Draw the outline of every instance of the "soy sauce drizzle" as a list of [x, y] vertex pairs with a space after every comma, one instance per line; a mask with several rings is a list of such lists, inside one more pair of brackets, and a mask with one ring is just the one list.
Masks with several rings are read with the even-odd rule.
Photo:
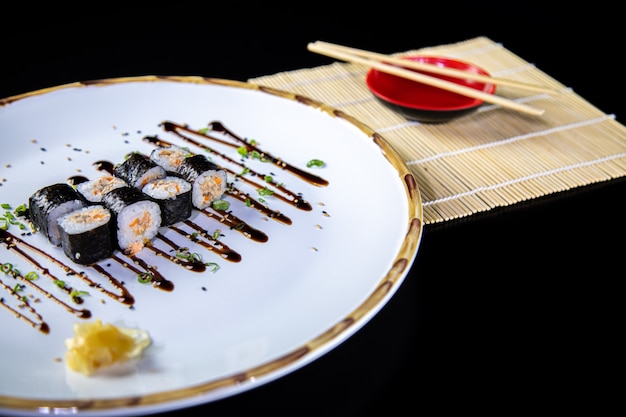
[[[168, 253], [152, 245], [146, 247], [155, 252], [159, 256], [163, 257], [183, 267], [188, 270], [195, 272], [202, 272], [206, 271], [206, 265], [202, 262], [196, 259], [190, 258], [184, 258], [175, 256]], [[172, 248], [178, 253], [180, 249], [179, 250], [179, 246], [169, 239], [159, 232], [156, 237], [167, 244]]]
[[[218, 141], [234, 148], [239, 148], [236, 144], [229, 143], [186, 127], [169, 122], [163, 122], [164, 131], [170, 132], [187, 142], [204, 149], [208, 152], [218, 156], [223, 159], [246, 170], [246, 175], [257, 177], [263, 179], [263, 184], [259, 184], [238, 173], [235, 172], [225, 167], [221, 167], [229, 172], [238, 179], [240, 179], [257, 188], [262, 189], [270, 185], [283, 194], [278, 193], [272, 194], [277, 198], [299, 209], [307, 211], [312, 211], [311, 205], [298, 194], [288, 189], [281, 184], [266, 181], [266, 174], [255, 171], [251, 169], [244, 164], [229, 157], [179, 132], [178, 130], [183, 130], [190, 133], [201, 136], [204, 138]], [[154, 144], [159, 144], [162, 146], [171, 146], [171, 143], [153, 136], [146, 136], [144, 141]], [[267, 158], [266, 154], [260, 153], [260, 158]], [[254, 151], [259, 148], [253, 147]]]
[[223, 247], [215, 246], [204, 240], [201, 240], [196, 237], [192, 237], [186, 232], [178, 228], [174, 228], [173, 230], [181, 235], [189, 238], [189, 239], [206, 248], [207, 250], [219, 253], [222, 258], [229, 261], [234, 262], [241, 262], [241, 256], [236, 252], [232, 251], [227, 247]]
[[215, 218], [220, 222], [229, 226], [230, 229], [241, 233], [248, 238], [257, 242], [267, 242], [269, 238], [266, 233], [252, 227], [229, 211], [223, 210], [219, 210], [211, 208], [207, 208], [199, 211], [210, 218]]
[[[24, 247], [43, 256], [50, 261], [64, 269], [68, 275], [75, 275], [93, 284], [93, 281], [89, 280], [84, 274], [79, 273], [38, 248], [28, 243], [7, 231], [0, 229], [0, 238], [6, 246], [8, 250], [12, 250], [25, 259], [39, 271], [43, 275], [55, 282], [64, 282], [60, 280], [45, 267], [21, 248]], [[25, 284], [44, 295], [45, 297], [54, 301], [66, 310], [80, 318], [86, 319], [91, 317], [91, 312], [86, 309], [78, 309], [71, 306], [41, 287], [32, 280], [29, 280], [20, 275], [16, 274], [16, 278]], [[58, 286], [59, 290], [64, 291], [69, 297], [73, 289], [66, 285]], [[79, 297], [73, 297], [74, 302], [80, 304], [84, 301]]]
[[[31, 258], [25, 254], [23, 250], [16, 245], [21, 245], [38, 254], [44, 257], [65, 271], [68, 276], [76, 276], [84, 282], [90, 287], [98, 290], [111, 298], [124, 304], [132, 305], [134, 302], [134, 298], [123, 284], [112, 276], [103, 268], [97, 264], [88, 265], [97, 271], [102, 275], [108, 278], [109, 283], [121, 294], [117, 294], [105, 288], [100, 284], [88, 278], [86, 274], [75, 270], [41, 249], [26, 242], [7, 231], [1, 230], [0, 236], [9, 249], [13, 249], [30, 262]], [[78, 300], [83, 300], [77, 297]]]
[[[19, 308], [28, 310], [36, 319], [32, 319], [28, 317], [23, 313], [8, 305], [4, 299], [5, 298], [0, 297], [0, 304], [8, 310], [12, 312], [14, 316], [23, 320], [30, 324], [34, 328], [45, 334], [49, 334], [49, 325], [44, 321], [42, 316], [27, 302], [23, 301], [22, 297], [9, 286], [7, 286], [0, 278], [0, 285], [15, 298], [22, 303]], [[23, 278], [21, 274], [19, 278]]]
[[[210, 250], [217, 251], [220, 253], [221, 257], [232, 262], [240, 262], [242, 258], [240, 254], [233, 250], [222, 242], [212, 237], [208, 237], [206, 232], [203, 228], [192, 221], [186, 220], [184, 223], [195, 230], [200, 233], [193, 235], [187, 235], [191, 240], [205, 247]], [[197, 237], [200, 236], [208, 241], [202, 241]], [[178, 233], [183, 234], [182, 230], [176, 230]], [[215, 242], [215, 245], [211, 244], [210, 241]]]
[[[132, 263], [128, 262], [116, 255], [112, 255], [110, 258], [126, 268], [130, 269], [132, 271], [138, 276], [143, 275], [146, 273], [150, 274], [150, 281], [155, 288], [169, 292], [173, 291], [174, 287], [174, 283], [168, 280], [160, 273], [158, 271], [156, 266], [150, 265], [147, 262], [135, 255], [129, 255], [125, 255], [134, 262]], [[133, 265], [133, 263], [142, 267], [143, 271]]]
[[268, 152], [263, 150], [226, 128], [221, 122], [217, 121], [210, 122], [208, 126], [211, 130], [225, 134], [236, 142], [235, 144], [227, 142], [215, 137], [189, 128], [173, 122], [166, 121], [161, 124], [165, 131], [169, 131], [177, 134], [181, 136], [178, 130], [182, 130], [190, 133], [195, 134], [207, 139], [218, 142], [230, 147], [237, 148], [243, 146], [249, 151], [255, 151], [259, 153], [263, 159], [267, 160], [278, 167], [287, 171], [293, 174], [311, 184], [318, 186], [326, 186], [330, 183], [321, 177], [314, 175], [284, 161], [279, 158], [275, 157]]
[[[102, 275], [107, 277], [111, 285], [112, 285], [122, 292], [122, 295], [115, 297], [113, 293], [109, 293], [110, 296], [118, 301], [123, 304], [129, 305], [133, 305], [135, 301], [134, 298], [122, 283], [114, 277], [99, 264], [92, 264], [90, 266], [98, 271]], [[101, 287], [99, 283], [94, 287], [103, 292], [107, 291]]]
[[262, 204], [250, 196], [249, 193], [244, 193], [232, 186], [227, 189], [226, 193], [232, 197], [242, 202], [248, 206], [257, 210], [264, 214], [269, 218], [276, 220], [283, 224], [290, 225], [292, 224], [292, 220], [288, 217], [279, 211], [270, 209], [268, 206]]

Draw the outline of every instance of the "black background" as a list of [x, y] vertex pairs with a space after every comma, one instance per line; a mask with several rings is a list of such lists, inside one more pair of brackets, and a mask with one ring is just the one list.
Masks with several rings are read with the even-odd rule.
[[[207, 416], [298, 415], [350, 416], [370, 415], [375, 411], [390, 415], [447, 414], [451, 411], [508, 414], [515, 412], [549, 413], [592, 412], [595, 416], [617, 402], [621, 347], [624, 265], [625, 226], [623, 204], [626, 181], [616, 179], [458, 220], [425, 227], [419, 253], [406, 280], [388, 304], [354, 336], [314, 362], [282, 378], [239, 395], [204, 405], [163, 414], [169, 416], [202, 413]], [[548, 8], [547, 2], [473, 2], [402, 5], [396, 2], [369, 4], [316, 3], [224, 5], [179, 2], [145, 7], [101, 5], [44, 10], [29, 4], [15, 6], [12, 12], [3, 12], [0, 97], [82, 80], [140, 75], [193, 75], [240, 80], [333, 62], [329, 58], [306, 51], [307, 42], [322, 40], [385, 53], [455, 42], [479, 36], [489, 37], [568, 86], [598, 108], [625, 123], [623, 54], [624, 26], [619, 10], [601, 2]]]

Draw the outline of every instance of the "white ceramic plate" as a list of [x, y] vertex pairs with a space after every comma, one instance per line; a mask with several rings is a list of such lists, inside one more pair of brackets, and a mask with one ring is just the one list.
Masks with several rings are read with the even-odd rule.
[[[279, 221], [227, 194], [233, 216], [269, 239], [265, 242], [250, 238], [202, 211], [194, 210], [190, 220], [210, 233], [221, 231], [219, 240], [242, 258], [225, 258], [169, 228], [161, 227], [161, 235], [219, 265], [218, 271], [193, 272], [145, 248], [137, 255], [174, 286], [170, 291], [137, 281], [137, 272], [109, 259], [98, 263], [134, 297], [132, 306], [116, 299], [119, 289], [97, 269], [73, 264], [59, 247], [52, 247], [40, 232], [25, 236], [16, 224], [1, 232], [0, 263], [12, 263], [20, 272], [37, 271], [40, 277], [21, 291], [32, 311], [13, 295], [15, 285], [26, 281], [1, 273], [0, 413], [18, 415], [62, 414], [137, 415], [182, 408], [231, 396], [284, 376], [321, 356], [353, 334], [380, 310], [404, 279], [418, 251], [422, 230], [422, 203], [415, 180], [393, 149], [367, 126], [338, 111], [301, 96], [236, 81], [190, 77], [158, 77], [148, 76], [71, 84], [0, 100], [0, 131], [2, 135], [0, 203], [10, 205], [2, 214], [28, 202], [29, 196], [42, 187], [75, 177], [94, 178], [102, 174], [96, 161], [119, 162], [131, 151], [150, 152], [155, 146], [144, 138], [154, 137], [201, 152], [209, 145], [213, 162], [231, 168], [228, 158], [271, 178], [309, 203], [308, 211], [276, 195], [260, 196], [256, 185], [237, 180], [236, 187], [292, 222]], [[74, 323], [98, 318], [107, 323], [147, 330], [153, 343], [129, 372], [86, 376], [69, 370], [65, 362], [65, 340], [73, 336]], [[162, 128], [164, 120], [199, 131], [216, 120], [246, 141], [255, 140], [259, 148], [313, 176], [326, 180], [328, 185], [317, 185], [271, 163], [241, 158], [236, 149], [185, 131], [180, 133], [201, 142], [195, 145]], [[52, 281], [55, 276], [74, 290], [88, 292], [79, 306]], [[25, 243], [16, 245], [50, 272], [48, 277], [6, 243], [15, 236]], [[52, 258], [87, 276], [86, 280], [65, 273]], [[158, 237], [151, 244], [166, 252], [173, 249]], [[325, 162], [323, 167], [306, 167], [312, 158]], [[211, 136], [232, 141], [221, 132], [209, 132]], [[90, 317], [81, 319], [77, 311], [88, 312]], [[97, 282], [104, 291], [88, 284]], [[244, 169], [233, 164], [234, 173]]]

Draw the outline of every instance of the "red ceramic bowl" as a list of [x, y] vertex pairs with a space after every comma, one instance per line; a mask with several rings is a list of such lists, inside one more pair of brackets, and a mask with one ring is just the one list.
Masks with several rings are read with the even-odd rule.
[[[449, 121], [455, 118], [466, 115], [474, 111], [483, 104], [482, 100], [465, 96], [377, 70], [371, 68], [366, 77], [366, 84], [373, 94], [385, 105], [410, 119], [426, 123], [437, 123]], [[487, 71], [473, 64], [450, 58], [431, 56], [412, 56], [403, 58], [419, 62], [477, 73], [483, 75], [490, 75]], [[431, 73], [424, 74], [479, 90], [492, 95], [496, 89], [495, 85], [473, 80], [457, 78]]]

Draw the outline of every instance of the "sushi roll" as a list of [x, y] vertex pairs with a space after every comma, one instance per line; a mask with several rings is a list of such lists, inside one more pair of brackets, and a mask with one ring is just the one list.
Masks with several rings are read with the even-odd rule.
[[133, 254], [138, 252], [151, 240], [155, 237], [162, 223], [160, 206], [139, 190], [130, 186], [125, 186], [110, 191], [102, 196], [102, 203], [111, 211], [114, 216], [115, 229], [116, 233], [116, 242], [119, 248], [126, 253]]
[[77, 191], [70, 185], [65, 183], [57, 183], [42, 188], [38, 190], [30, 196], [28, 201], [29, 209], [29, 215], [35, 230], [43, 232], [52, 245], [59, 246], [61, 243], [61, 238], [58, 221], [60, 217], [68, 213], [86, 206], [86, 202], [81, 197]]
[[213, 201], [220, 199], [226, 190], [227, 186], [227, 174], [225, 170], [219, 167], [202, 154], [189, 156], [184, 159], [179, 166], [177, 172], [180, 176], [192, 184], [192, 205], [200, 210], [210, 206]]
[[107, 174], [95, 179], [79, 183], [75, 187], [76, 189], [87, 202], [97, 204], [102, 202], [102, 195], [111, 190], [122, 187], [127, 185], [123, 179], [112, 175]]
[[150, 182], [143, 187], [142, 192], [159, 204], [161, 210], [162, 226], [168, 226], [187, 219], [191, 215], [192, 207], [192, 187], [189, 182], [181, 178], [174, 176], [166, 176], [165, 178], [154, 180]]
[[138, 153], [131, 153], [123, 162], [115, 166], [113, 174], [117, 177], [125, 181], [127, 184], [140, 190], [149, 182], [153, 180], [165, 177], [166, 175], [165, 169], [152, 161], [147, 157]]
[[66, 256], [76, 263], [85, 265], [92, 264], [108, 257], [112, 254], [115, 248], [115, 232], [113, 228], [112, 216], [110, 210], [101, 205], [90, 205], [71, 212], [62, 216], [58, 220], [60, 231], [61, 245]]
[[180, 165], [186, 157], [190, 156], [191, 154], [188, 150], [174, 145], [166, 147], [159, 147], [153, 150], [150, 155], [150, 160], [162, 167], [168, 172], [174, 173], [178, 171]]

